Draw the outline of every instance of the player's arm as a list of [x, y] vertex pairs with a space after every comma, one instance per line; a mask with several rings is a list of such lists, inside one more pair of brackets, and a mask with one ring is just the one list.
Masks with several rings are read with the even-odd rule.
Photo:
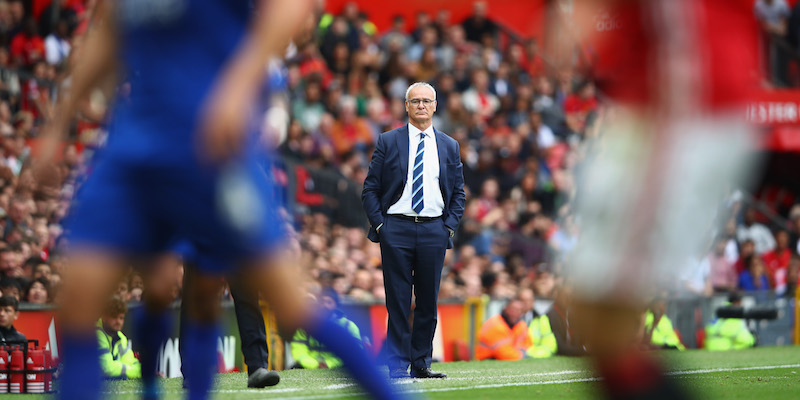
[[75, 115], [78, 108], [100, 81], [108, 77], [115, 72], [116, 66], [115, 56], [117, 47], [117, 38], [112, 9], [112, 1], [103, 1], [98, 3], [92, 23], [80, 48], [71, 76], [71, 85], [68, 93], [62, 97], [54, 112], [53, 119], [46, 128], [42, 136], [43, 142], [39, 150], [38, 158], [46, 163], [53, 158], [57, 144], [64, 136], [72, 119]]
[[272, 57], [282, 57], [293, 36], [301, 30], [312, 9], [313, 0], [261, 0], [251, 31], [244, 39], [216, 84], [207, 103], [201, 126], [205, 135], [202, 143], [204, 154], [209, 160], [219, 162], [229, 158], [241, 149], [249, 110], [260, 89], [259, 83], [264, 79], [267, 62]]

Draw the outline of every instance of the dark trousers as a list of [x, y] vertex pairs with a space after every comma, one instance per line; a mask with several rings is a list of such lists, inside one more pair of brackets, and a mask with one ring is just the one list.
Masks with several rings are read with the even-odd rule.
[[[265, 324], [258, 300], [258, 294], [252, 291], [241, 282], [241, 278], [232, 277], [228, 279], [231, 294], [234, 300], [234, 306], [241, 343], [241, 350], [243, 354], [244, 361], [248, 368], [248, 372], [252, 373], [259, 368], [268, 368], [268, 351]], [[191, 285], [192, 275], [197, 271], [188, 261], [185, 266], [184, 287]], [[182, 303], [180, 312], [181, 324], [181, 339], [179, 343], [179, 351], [183, 355], [183, 322], [186, 318], [186, 310]]]
[[[379, 234], [386, 296], [386, 304], [389, 318], [386, 346], [387, 363], [390, 369], [405, 368], [410, 364], [415, 369], [430, 367], [432, 355], [432, 343], [437, 321], [437, 300], [444, 259], [449, 237], [449, 233], [442, 219], [419, 223], [391, 216], [386, 217]], [[411, 308], [412, 290], [416, 298], [413, 322], [413, 330], [409, 323], [409, 317]]]
[[240, 278], [236, 279], [229, 279], [229, 285], [231, 294], [234, 300], [234, 305], [238, 328], [240, 333], [241, 349], [249, 374], [260, 368], [267, 369], [269, 364], [267, 341], [265, 325], [262, 312], [258, 300], [258, 293], [251, 290], [243, 285]]

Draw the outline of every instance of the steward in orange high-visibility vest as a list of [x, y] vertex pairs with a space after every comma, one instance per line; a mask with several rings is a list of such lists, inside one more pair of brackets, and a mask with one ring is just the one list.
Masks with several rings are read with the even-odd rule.
[[476, 351], [476, 358], [480, 360], [490, 359], [505, 360], [517, 360], [527, 357], [526, 351], [532, 344], [527, 325], [521, 319], [523, 312], [522, 302], [518, 299], [512, 299], [504, 309], [502, 313], [489, 318], [482, 326], [478, 336], [479, 341]]

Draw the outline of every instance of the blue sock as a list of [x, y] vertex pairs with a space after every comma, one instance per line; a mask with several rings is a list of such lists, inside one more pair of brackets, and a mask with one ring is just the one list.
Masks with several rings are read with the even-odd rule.
[[402, 395], [393, 389], [383, 374], [379, 373], [375, 362], [361, 346], [360, 342], [353, 337], [348, 331], [328, 318], [320, 318], [312, 322], [311, 326], [306, 329], [309, 334], [326, 346], [326, 348], [340, 358], [350, 373], [374, 399], [402, 399]]
[[185, 382], [187, 386], [189, 400], [199, 400], [208, 398], [208, 392], [212, 386], [218, 363], [217, 354], [218, 326], [214, 323], [200, 323], [187, 321], [185, 328], [183, 348], [187, 350], [182, 358], [187, 362], [182, 366]]
[[102, 374], [99, 363], [98, 339], [94, 332], [87, 336], [71, 333], [61, 332], [61, 359], [63, 366], [63, 370], [59, 379], [59, 391], [58, 398], [62, 400], [99, 400], [102, 383]]
[[155, 399], [160, 398], [160, 392], [157, 380], [157, 358], [160, 348], [168, 338], [172, 327], [172, 319], [169, 310], [155, 311], [148, 310], [146, 305], [133, 310], [134, 339], [141, 349], [140, 356], [140, 360], [142, 375], [143, 399]]

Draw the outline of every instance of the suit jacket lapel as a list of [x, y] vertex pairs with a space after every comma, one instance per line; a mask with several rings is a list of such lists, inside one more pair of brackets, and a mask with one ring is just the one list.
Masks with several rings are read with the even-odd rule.
[[408, 125], [406, 124], [403, 129], [400, 129], [396, 137], [397, 142], [397, 146], [399, 153], [399, 159], [401, 171], [403, 171], [402, 178], [404, 184], [406, 183], [409, 165], [409, 134]]

